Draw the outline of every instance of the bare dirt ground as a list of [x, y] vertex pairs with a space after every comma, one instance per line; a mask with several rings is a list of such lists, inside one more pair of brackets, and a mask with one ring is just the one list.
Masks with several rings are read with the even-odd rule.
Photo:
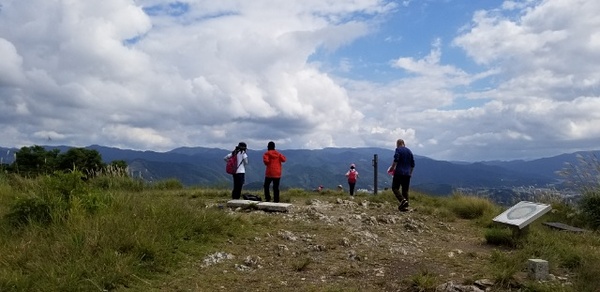
[[253, 230], [248, 236], [229, 241], [203, 258], [191, 258], [184, 269], [174, 272], [156, 289], [162, 291], [425, 291], [451, 281], [457, 284], [472, 284], [476, 281], [490, 278], [488, 268], [491, 254], [496, 247], [485, 244], [481, 228], [475, 226], [472, 221], [457, 219], [450, 220], [430, 208], [416, 204], [410, 212], [399, 212], [392, 202], [371, 202], [362, 198], [323, 197], [292, 202], [293, 206], [288, 213], [222, 209], [240, 217], [240, 222]]

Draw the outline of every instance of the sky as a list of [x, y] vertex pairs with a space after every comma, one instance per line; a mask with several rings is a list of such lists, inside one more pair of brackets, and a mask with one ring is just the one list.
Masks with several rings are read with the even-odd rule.
[[180, 147], [213, 147], [231, 150], [242, 140], [252, 149], [266, 149], [267, 142], [274, 141], [279, 149], [319, 149], [327, 147], [379, 147], [393, 149], [397, 139], [402, 138], [415, 155], [450, 161], [526, 160], [600, 148], [600, 0], [533, 0], [511, 1], [489, 0], [267, 0], [173, 1], [151, 0], [0, 0], [0, 147], [19, 147], [36, 145], [103, 146], [164, 152]]

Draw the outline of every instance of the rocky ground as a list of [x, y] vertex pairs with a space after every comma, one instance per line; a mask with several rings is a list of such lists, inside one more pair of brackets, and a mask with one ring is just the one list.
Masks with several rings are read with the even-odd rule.
[[509, 252], [484, 243], [483, 230], [471, 221], [451, 218], [431, 207], [415, 205], [409, 212], [399, 212], [394, 204], [389, 202], [371, 202], [366, 199], [332, 198], [311, 199], [295, 202], [289, 212], [283, 213], [223, 208], [224, 212], [240, 217], [241, 224], [251, 225], [259, 230], [242, 239], [231, 240], [217, 250], [207, 251], [208, 255], [201, 259], [191, 259], [187, 268], [172, 275], [171, 279], [161, 285], [160, 290], [183, 291], [487, 291], [504, 291], [494, 286], [489, 268], [491, 255], [494, 251]]

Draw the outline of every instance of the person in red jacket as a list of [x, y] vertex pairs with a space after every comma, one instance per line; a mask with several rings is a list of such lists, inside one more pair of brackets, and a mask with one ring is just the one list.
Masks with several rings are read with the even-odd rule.
[[280, 198], [279, 196], [280, 194], [279, 189], [280, 181], [282, 170], [282, 163], [286, 161], [286, 157], [275, 149], [275, 143], [271, 140], [268, 144], [267, 151], [263, 155], [263, 161], [266, 167], [264, 185], [264, 194], [266, 203], [271, 201], [270, 191], [270, 187], [271, 181], [273, 184], [274, 202], [278, 203]]

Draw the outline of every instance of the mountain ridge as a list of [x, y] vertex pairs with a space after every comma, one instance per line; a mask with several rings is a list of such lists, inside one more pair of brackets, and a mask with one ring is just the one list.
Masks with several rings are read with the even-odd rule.
[[[560, 187], [561, 178], [556, 174], [566, 165], [577, 162], [578, 156], [585, 155], [598, 155], [599, 151], [578, 152], [531, 160], [464, 162], [455, 162], [432, 159], [424, 156], [415, 155], [416, 166], [411, 183], [411, 188], [442, 195], [447, 194], [458, 188], [506, 188], [522, 186], [549, 187]], [[322, 184], [325, 188], [348, 187], [344, 175], [350, 163], [355, 163], [360, 174], [357, 189], [374, 190], [376, 183], [379, 190], [391, 186], [391, 177], [385, 172], [393, 157], [393, 150], [375, 147], [351, 148], [336, 148], [330, 147], [321, 149], [290, 149], [280, 150], [288, 159], [283, 168], [282, 188], [294, 188], [313, 189]], [[201, 185], [206, 186], [228, 186], [231, 178], [224, 171], [224, 157], [230, 150], [202, 147], [180, 147], [164, 152], [135, 150], [97, 145], [91, 145], [83, 148], [97, 150], [106, 163], [116, 160], [124, 160], [129, 164], [131, 175], [152, 181], [175, 178], [187, 186]], [[250, 163], [247, 168], [245, 189], [261, 189], [264, 176], [264, 166], [262, 162], [262, 155], [266, 149], [256, 150], [248, 149]], [[5, 163], [12, 163], [15, 154], [19, 149], [0, 147], [0, 159]], [[42, 146], [47, 149], [58, 149], [62, 152], [73, 147], [67, 146]], [[375, 156], [377, 156], [377, 168], [375, 168]]]

